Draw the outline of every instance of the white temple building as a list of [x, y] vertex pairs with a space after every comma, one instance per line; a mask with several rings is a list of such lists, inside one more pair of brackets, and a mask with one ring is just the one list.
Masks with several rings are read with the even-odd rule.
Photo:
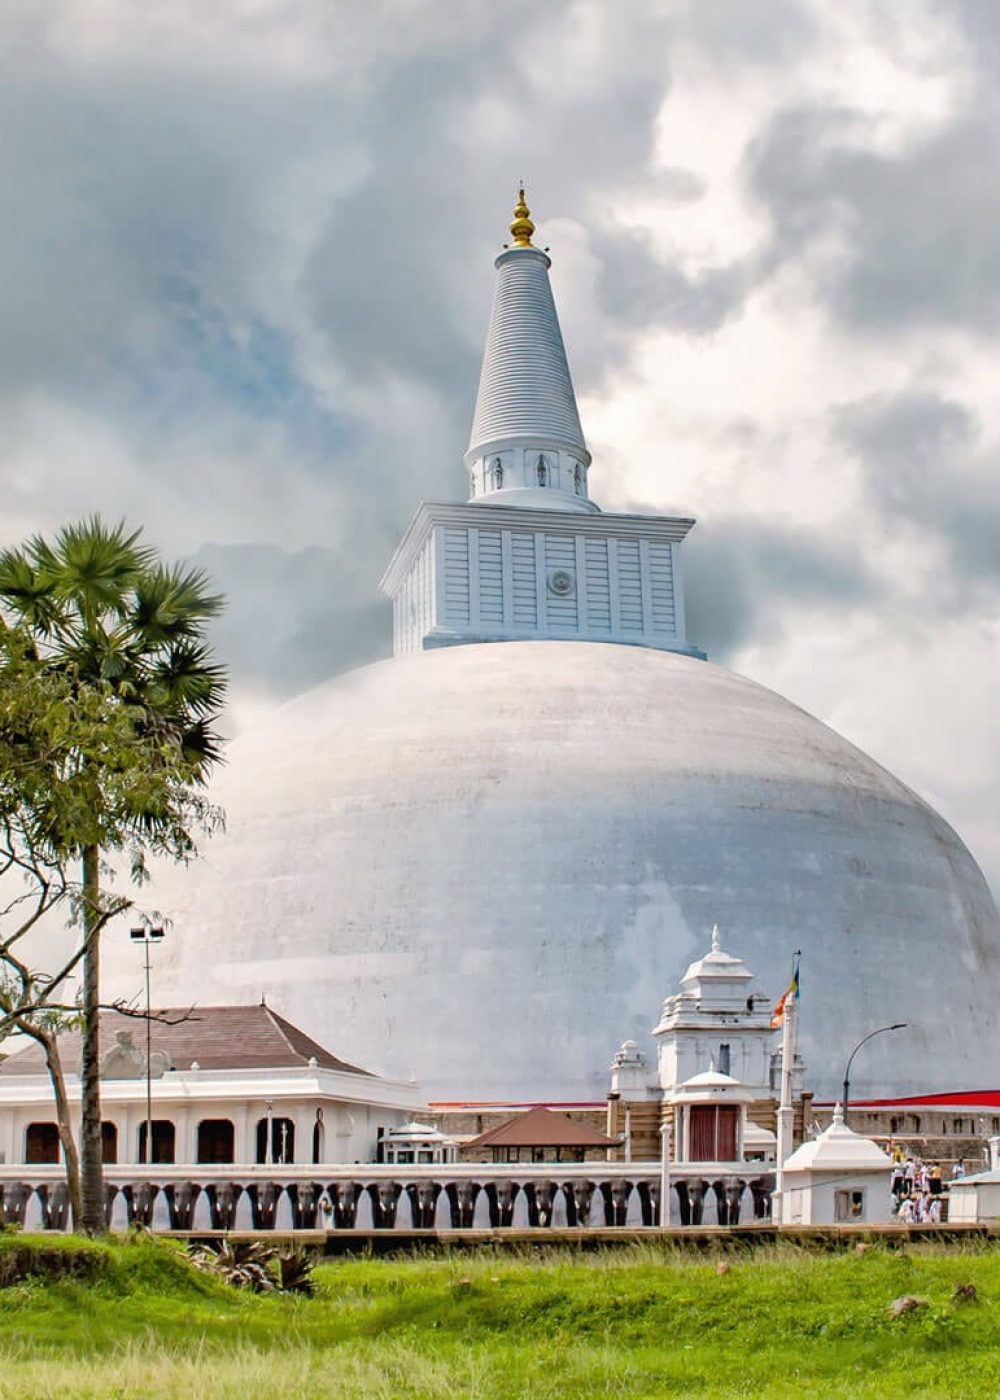
[[[421, 503], [382, 580], [393, 602], [395, 658], [334, 678], [272, 712], [235, 742], [212, 795], [227, 810], [228, 830], [189, 871], [160, 871], [147, 900], [175, 925], [154, 969], [157, 989], [174, 1004], [266, 1000], [322, 1043], [345, 1036], [361, 1062], [396, 1080], [416, 1076], [429, 1099], [597, 1100], [603, 1096], [607, 1062], [624, 1035], [647, 1053], [649, 989], [673, 985], [717, 919], [768, 985], [781, 985], [792, 950], [800, 947], [811, 993], [800, 1042], [818, 1093], [832, 1095], [849, 1048], [875, 1024], [908, 1021], [908, 1034], [874, 1041], [854, 1075], [855, 1094], [926, 1092], [977, 1083], [1000, 996], [1000, 922], [977, 863], [948, 824], [908, 787], [825, 725], [755, 682], [703, 660], [684, 623], [683, 549], [691, 518], [602, 512], [594, 498], [601, 472], [585, 441], [549, 280], [549, 266], [522, 198], [496, 266], [497, 283], [468, 453], [454, 452], [459, 501]], [[709, 1036], [681, 993], [655, 1036], [678, 1084], [708, 1070]], [[763, 1012], [743, 1011], [761, 1026], [729, 1069], [742, 1083], [768, 1085]], [[133, 994], [133, 975], [119, 965], [111, 991]], [[740, 977], [734, 968], [724, 996], [737, 1000]]]
[[[109, 1165], [186, 1163], [217, 1168], [231, 1163], [283, 1167], [376, 1160], [382, 1140], [408, 1124], [422, 1101], [416, 1084], [384, 1079], [339, 1058], [265, 1005], [166, 1009], [150, 1025], [152, 1051], [147, 1068], [144, 1020], [107, 1010], [101, 1014], [101, 1085], [104, 1161]], [[0, 1165], [54, 1166], [62, 1161], [51, 1083], [41, 1047], [30, 1043], [0, 1062]], [[68, 1031], [59, 1038], [74, 1131], [79, 1135], [80, 1087], [80, 1032]], [[151, 1123], [151, 1154], [146, 1152], [147, 1124]]]

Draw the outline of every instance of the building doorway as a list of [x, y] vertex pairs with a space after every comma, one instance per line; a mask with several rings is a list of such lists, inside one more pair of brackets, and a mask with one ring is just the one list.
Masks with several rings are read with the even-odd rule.
[[690, 1161], [735, 1161], [737, 1157], [738, 1108], [731, 1106], [692, 1106], [690, 1110]]

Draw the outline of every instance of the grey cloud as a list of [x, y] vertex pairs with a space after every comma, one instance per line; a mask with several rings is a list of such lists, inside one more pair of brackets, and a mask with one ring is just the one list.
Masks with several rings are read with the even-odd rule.
[[717, 662], [730, 661], [740, 648], [757, 641], [777, 641], [792, 625], [797, 609], [816, 606], [844, 614], [879, 599], [883, 587], [869, 568], [860, 550], [846, 543], [836, 543], [812, 530], [773, 525], [759, 520], [729, 518], [701, 525], [690, 535], [684, 547], [688, 636]]
[[[367, 68], [345, 81], [213, 61], [210, 54], [136, 46], [122, 63], [83, 61], [19, 25], [19, 59], [0, 96], [5, 135], [0, 201], [6, 256], [0, 264], [0, 394], [19, 459], [32, 452], [34, 423], [25, 406], [43, 403], [52, 421], [65, 409], [106, 427], [134, 471], [134, 494], [101, 466], [88, 473], [89, 506], [116, 515], [145, 482], [190, 548], [227, 530], [227, 496], [249, 537], [282, 537], [273, 493], [256, 494], [276, 452], [284, 451], [282, 496], [323, 493], [345, 539], [362, 532], [379, 541], [400, 525], [421, 495], [453, 494], [458, 487], [491, 291], [490, 257], [502, 240], [517, 173], [536, 180], [544, 219], [581, 211], [594, 191], [648, 162], [655, 112], [666, 87], [666, 20], [638, 8], [604, 23], [607, 38], [591, 83], [552, 83], [547, 75], [578, 9], [568, 4], [427, 7], [406, 42], [397, 42], [392, 10], [374, 6], [353, 28], [371, 27]], [[51, 526], [60, 507], [48, 487], [57, 465], [44, 461], [33, 480], [18, 469], [7, 483], [23, 513]], [[485, 155], [462, 140], [470, 106], [481, 100], [502, 114]], [[214, 480], [201, 492], [203, 461], [190, 481], [182, 460], [188, 443], [221, 447]], [[317, 332], [334, 374], [315, 366], [302, 330]], [[393, 384], [404, 384], [405, 419], [388, 410]], [[304, 6], [322, 37], [324, 6]], [[574, 358], [583, 366], [600, 364], [585, 344]], [[176, 474], [174, 510], [163, 487]]]
[[814, 11], [800, 0], [684, 0], [679, 27], [709, 53], [716, 64], [741, 68], [749, 62], [768, 67], [791, 61], [818, 38], [819, 28]]
[[[950, 553], [951, 579], [987, 585], [995, 598], [995, 586], [1000, 583], [1000, 498], [997, 493], [1000, 459], [983, 448], [979, 421], [964, 405], [932, 393], [908, 393], [895, 396], [873, 396], [841, 407], [834, 418], [838, 438], [863, 462], [868, 492], [887, 529], [902, 521], [919, 526], [943, 541]], [[941, 604], [952, 609], [957, 601], [953, 589], [941, 589]]]
[[748, 156], [747, 179], [774, 221], [774, 243], [770, 253], [772, 267], [808, 252], [811, 241], [835, 234], [847, 245], [843, 259], [825, 259], [816, 274], [832, 310], [857, 329], [898, 331], [927, 325], [950, 325], [995, 334], [1000, 330], [1000, 185], [986, 173], [1000, 167], [1000, 131], [988, 112], [969, 111], [952, 125], [894, 155], [882, 155], [855, 140], [868, 123], [858, 112], [811, 107], [784, 110], [774, 117]]
[[749, 264], [742, 262], [709, 270], [691, 279], [674, 267], [666, 266], [650, 249], [648, 240], [640, 233], [619, 232], [603, 252], [600, 290], [602, 303], [607, 313], [621, 325], [631, 328], [658, 325], [696, 334], [713, 333], [741, 308], [754, 280]]
[[291, 552], [276, 546], [207, 546], [199, 550], [192, 561], [206, 570], [227, 599], [226, 611], [213, 627], [212, 644], [229, 669], [234, 691], [248, 690], [282, 700], [345, 670], [391, 654], [391, 608], [376, 590], [377, 579], [387, 560], [363, 559], [353, 564], [342, 551], [317, 548]]

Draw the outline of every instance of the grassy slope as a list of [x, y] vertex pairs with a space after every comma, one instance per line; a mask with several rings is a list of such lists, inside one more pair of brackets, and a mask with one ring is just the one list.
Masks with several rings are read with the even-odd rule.
[[[27, 1283], [0, 1290], [0, 1396], [184, 1397], [188, 1400], [263, 1397], [480, 1397], [843, 1396], [994, 1396], [1000, 1394], [1000, 1251], [873, 1250], [867, 1254], [817, 1255], [792, 1250], [730, 1256], [731, 1272], [716, 1274], [717, 1255], [703, 1260], [650, 1247], [601, 1255], [497, 1256], [346, 1261], [322, 1265], [317, 1299], [245, 1296], [197, 1276], [163, 1246], [115, 1247], [100, 1282]], [[907, 1292], [928, 1298], [930, 1306], [893, 1322], [885, 1311], [890, 1300]], [[955, 1282], [975, 1282], [982, 1302], [959, 1308], [949, 1302]]]

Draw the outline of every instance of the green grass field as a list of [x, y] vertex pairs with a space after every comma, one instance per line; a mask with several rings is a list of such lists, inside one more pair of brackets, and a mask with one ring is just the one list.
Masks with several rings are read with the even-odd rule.
[[[1000, 1396], [1000, 1247], [873, 1249], [865, 1253], [809, 1253], [791, 1246], [726, 1255], [730, 1271], [718, 1273], [719, 1253], [700, 1256], [654, 1245], [601, 1253], [491, 1254], [347, 1260], [320, 1265], [315, 1298], [248, 1295], [194, 1272], [172, 1246], [143, 1242], [91, 1247], [90, 1278], [28, 1279], [0, 1287], [0, 1400], [16, 1397], [183, 1397], [187, 1400], [272, 1397], [442, 1397], [477, 1400], [481, 1397], [844, 1396], [948, 1397]], [[891, 1320], [887, 1305], [905, 1293], [927, 1298], [928, 1306]], [[955, 1284], [974, 1283], [979, 1302], [953, 1304]], [[4, 1252], [28, 1240], [11, 1234], [0, 1238], [0, 1278]]]

